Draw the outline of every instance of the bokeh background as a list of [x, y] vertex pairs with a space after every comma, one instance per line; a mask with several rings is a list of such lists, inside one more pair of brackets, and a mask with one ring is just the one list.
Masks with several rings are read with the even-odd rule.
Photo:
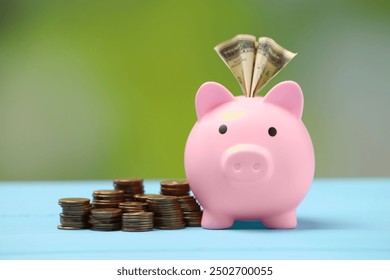
[[146, 178], [184, 178], [183, 156], [186, 139], [195, 121], [194, 97], [199, 86], [206, 81], [218, 81], [237, 95], [241, 93], [238, 84], [212, 47], [238, 34], [252, 34], [258, 36], [268, 36], [299, 55], [262, 91], [262, 95], [277, 83], [284, 80], [295, 80], [302, 86], [305, 96], [304, 121], [312, 137], [316, 154], [316, 177], [389, 176], [390, 104], [389, 76], [390, 58], [390, 6], [388, 1], [311, 1], [307, 0], [265, 1], [220, 0], [215, 1], [84, 1], [0, 0], [0, 180], [42, 180], [109, 179], [127, 176], [138, 176]]

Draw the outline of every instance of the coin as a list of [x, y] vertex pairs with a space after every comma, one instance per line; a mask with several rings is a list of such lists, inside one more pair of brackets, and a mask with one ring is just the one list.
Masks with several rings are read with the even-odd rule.
[[133, 228], [122, 228], [122, 231], [129, 232], [143, 232], [150, 231], [154, 228], [152, 226], [152, 229], [148, 228], [141, 228], [137, 229]]
[[99, 218], [106, 218], [121, 217], [122, 213], [123, 212], [119, 209], [113, 208], [99, 208], [97, 209], [92, 209], [90, 213], [91, 216]]
[[70, 217], [79, 216], [77, 217], [87, 216], [89, 215], [89, 211], [70, 211], [72, 212], [67, 211], [63, 210], [65, 211], [62, 211], [62, 215], [63, 214]]
[[181, 196], [188, 195], [190, 190], [190, 186], [186, 180], [165, 180], [167, 181], [162, 181], [160, 182], [161, 188], [161, 194], [166, 195], [177, 196]]
[[96, 208], [118, 208], [119, 202], [108, 202], [94, 201], [93, 203], [93, 207]]
[[114, 184], [115, 186], [120, 185], [134, 185], [138, 186], [143, 185], [143, 179], [141, 178], [132, 177], [134, 178], [129, 177], [131, 178], [126, 178], [116, 179], [114, 180]]
[[122, 202], [121, 204], [120, 202], [118, 207], [124, 212], [145, 211], [149, 211], [147, 203], [139, 202]]
[[160, 195], [152, 196], [149, 195], [149, 197], [147, 199], [148, 204], [149, 202], [153, 203], [162, 204], [168, 203], [167, 204], [171, 203], [175, 201], [178, 201], [177, 197], [171, 196]]
[[134, 195], [135, 200], [141, 202], [147, 202], [147, 199], [150, 198], [160, 197], [163, 195], [157, 194], [138, 194]]
[[85, 228], [76, 227], [64, 226], [60, 225], [56, 227], [59, 229], [64, 230], [80, 230]]
[[88, 203], [88, 204], [83, 205], [81, 204], [77, 205], [77, 204], [70, 205], [66, 204], [59, 204], [62, 208], [62, 209], [71, 211], [78, 210], [90, 210], [92, 206], [92, 205]]
[[189, 187], [188, 181], [186, 180], [164, 180], [166, 181], [161, 181], [160, 184], [162, 186], [184, 186]]
[[124, 201], [124, 196], [116, 197], [118, 198], [114, 197], [107, 197], [93, 196], [94, 200], [93, 199], [94, 204], [96, 202], [107, 203], [111, 202], [112, 203], [119, 203]]
[[88, 221], [91, 224], [112, 224], [119, 223], [121, 221], [121, 217], [111, 218], [96, 218], [91, 216]]
[[59, 218], [65, 221], [81, 221], [86, 220], [88, 219], [88, 215], [79, 216], [73, 215], [74, 216], [67, 215], [63, 213], [60, 214], [63, 215]]
[[100, 195], [105, 196], [103, 195], [110, 196], [122, 196], [124, 192], [120, 190], [96, 190], [95, 192], [94, 190], [94, 195]]
[[148, 218], [153, 217], [154, 214], [151, 212], [146, 212], [138, 211], [140, 212], [132, 213], [127, 213], [123, 214], [122, 218], [123, 217], [127, 218], [136, 217], [146, 217]]
[[117, 231], [121, 229], [121, 224], [116, 224], [114, 225], [103, 226], [101, 225], [91, 225], [90, 229], [96, 231]]
[[87, 228], [89, 224], [88, 221], [82, 222], [70, 222], [61, 220], [60, 223], [61, 221], [61, 226], [70, 227], [76, 227], [81, 229], [82, 228]]
[[59, 199], [59, 204], [62, 205], [89, 205], [90, 201], [90, 199], [86, 198], [63, 198]]
[[186, 225], [183, 223], [184, 224], [168, 225], [169, 226], [161, 225], [156, 225], [153, 227], [157, 229], [170, 230], [181, 229], [185, 228]]

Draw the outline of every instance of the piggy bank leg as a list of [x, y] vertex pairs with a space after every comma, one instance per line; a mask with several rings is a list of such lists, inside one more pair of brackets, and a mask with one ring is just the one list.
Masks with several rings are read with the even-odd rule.
[[268, 217], [262, 220], [263, 224], [268, 228], [275, 229], [291, 229], [296, 227], [297, 225], [296, 211], [294, 210], [274, 216]]
[[211, 213], [208, 211], [203, 210], [203, 214], [201, 224], [202, 227], [208, 229], [224, 229], [229, 228], [233, 225], [234, 221], [235, 220], [231, 218], [223, 215]]

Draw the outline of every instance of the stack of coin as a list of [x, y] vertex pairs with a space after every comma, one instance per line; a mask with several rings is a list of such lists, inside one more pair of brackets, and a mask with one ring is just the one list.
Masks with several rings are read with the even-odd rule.
[[141, 202], [121, 202], [120, 204], [119, 202], [119, 207], [122, 211], [123, 213], [134, 212], [143, 212], [148, 211], [148, 207], [147, 203]]
[[178, 200], [180, 205], [183, 212], [183, 216], [186, 226], [193, 227], [197, 227], [201, 226], [201, 221], [203, 212], [201, 210], [200, 206], [196, 200], [193, 196], [180, 196], [182, 197], [178, 197]]
[[152, 212], [131, 212], [129, 213], [123, 213], [122, 218], [122, 231], [132, 232], [136, 232], [149, 231], [153, 230], [153, 216], [154, 216]]
[[134, 196], [137, 194], [144, 194], [144, 190], [143, 179], [141, 178], [125, 178], [123, 179], [118, 179], [114, 180], [114, 186], [115, 190], [121, 190], [125, 193], [124, 194], [125, 201], [135, 201]]
[[124, 192], [121, 190], [98, 190], [93, 192], [93, 204], [94, 208], [118, 208], [119, 203], [124, 201]]
[[113, 208], [100, 208], [96, 209], [92, 209], [90, 213], [89, 221], [90, 225], [90, 229], [94, 230], [105, 231], [111, 231], [120, 230], [122, 225], [121, 223], [122, 217], [122, 211], [121, 209]]
[[147, 199], [149, 210], [153, 211], [154, 215], [154, 227], [160, 229], [181, 229], [185, 227], [185, 224], [183, 218], [183, 214], [179, 203], [177, 197], [169, 196], [162, 196], [158, 197], [151, 197]]
[[59, 204], [62, 208], [62, 212], [60, 215], [60, 221], [61, 225], [58, 226], [58, 229], [73, 230], [89, 228], [88, 220], [89, 214], [92, 207], [90, 203], [90, 199], [86, 198], [63, 198], [59, 200]]
[[161, 194], [163, 195], [176, 196], [185, 196], [189, 195], [190, 187], [187, 181], [185, 180], [168, 180], [160, 182], [161, 188]]

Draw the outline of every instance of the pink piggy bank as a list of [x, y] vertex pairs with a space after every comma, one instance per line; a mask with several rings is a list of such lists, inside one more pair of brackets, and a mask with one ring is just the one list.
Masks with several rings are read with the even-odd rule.
[[209, 229], [221, 229], [231, 227], [235, 220], [260, 220], [267, 228], [284, 229], [295, 228], [297, 224], [296, 209], [308, 191], [314, 175], [315, 158], [311, 139], [301, 119], [303, 108], [303, 93], [298, 84], [291, 81], [285, 81], [272, 88], [265, 97], [254, 97], [234, 96], [224, 87], [218, 83], [208, 82], [202, 85], [197, 93], [195, 101], [197, 120], [187, 140], [185, 151], [185, 171], [193, 193], [203, 208], [202, 227]]

